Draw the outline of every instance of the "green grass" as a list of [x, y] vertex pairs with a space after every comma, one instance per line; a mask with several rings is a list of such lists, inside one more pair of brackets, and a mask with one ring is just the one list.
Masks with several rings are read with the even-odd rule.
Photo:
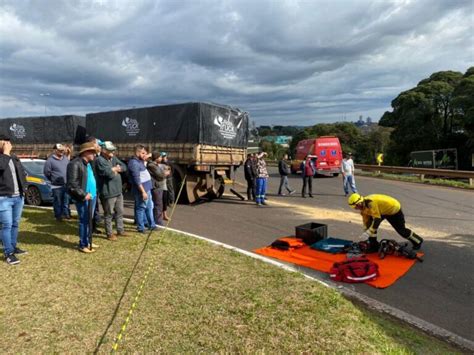
[[426, 178], [422, 180], [417, 176], [405, 175], [385, 173], [365, 172], [360, 172], [359, 175], [363, 176], [367, 176], [379, 178], [383, 179], [392, 180], [411, 182], [425, 184], [451, 187], [467, 189], [474, 189], [474, 186], [469, 185], [469, 183], [464, 181], [448, 179], [434, 178]]
[[[122, 305], [99, 351], [108, 353], [129, 309], [136, 291], [146, 271], [151, 270], [118, 351], [125, 352], [195, 353], [199, 352], [292, 353], [451, 353], [457, 351], [448, 345], [392, 320], [355, 305], [336, 292], [295, 273], [290, 273], [262, 262], [216, 246], [178, 234], [161, 235], [155, 232], [124, 298]], [[20, 246], [30, 251], [18, 266], [0, 265], [0, 271], [3, 276], [3, 286], [0, 292], [0, 349], [5, 353], [93, 352], [111, 319], [123, 288], [146, 239], [142, 234], [112, 242], [96, 239], [100, 247], [96, 253], [88, 255], [80, 253], [75, 249], [77, 241], [75, 221], [60, 224], [54, 221], [51, 211], [25, 209], [21, 223]]]

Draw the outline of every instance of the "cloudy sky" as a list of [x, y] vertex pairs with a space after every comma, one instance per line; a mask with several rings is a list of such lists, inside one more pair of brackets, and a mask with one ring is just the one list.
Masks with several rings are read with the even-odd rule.
[[193, 0], [50, 0], [0, 0], [0, 117], [30, 116], [46, 114], [80, 114], [115, 109], [194, 101], [216, 102], [236, 106], [248, 112], [257, 124], [308, 125], [320, 122], [355, 121], [361, 115], [378, 120], [399, 92], [412, 87], [435, 71], [454, 70], [463, 72], [474, 63], [474, 0], [402, 0], [398, 1], [332, 0], [297, 1], [293, 0]]

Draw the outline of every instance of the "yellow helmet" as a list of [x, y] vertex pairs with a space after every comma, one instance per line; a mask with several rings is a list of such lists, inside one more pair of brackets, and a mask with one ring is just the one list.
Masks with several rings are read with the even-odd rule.
[[364, 197], [357, 193], [353, 193], [348, 199], [348, 203], [350, 207], [355, 208], [356, 208], [357, 205], [364, 202]]

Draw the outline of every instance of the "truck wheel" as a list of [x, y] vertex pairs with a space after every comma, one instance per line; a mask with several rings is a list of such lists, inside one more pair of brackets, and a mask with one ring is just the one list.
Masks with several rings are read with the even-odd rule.
[[339, 176], [339, 173], [334, 173], [332, 174], [334, 178], [335, 177]]
[[27, 189], [25, 196], [26, 203], [30, 205], [37, 206], [41, 205], [42, 201], [41, 196], [41, 194], [39, 190], [36, 186], [29, 186]]
[[220, 198], [223, 194], [225, 190], [225, 183], [223, 178], [221, 177], [214, 180], [215, 184], [211, 191], [208, 192], [208, 196], [211, 200], [212, 199]]

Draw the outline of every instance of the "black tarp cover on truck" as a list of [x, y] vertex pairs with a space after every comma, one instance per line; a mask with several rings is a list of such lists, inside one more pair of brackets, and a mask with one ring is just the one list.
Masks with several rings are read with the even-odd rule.
[[204, 103], [185, 103], [181, 104], [130, 109], [107, 112], [94, 113], [86, 115], [86, 126], [88, 134], [104, 140], [109, 140], [115, 143], [146, 143], [150, 142], [167, 143], [190, 143], [245, 148], [248, 140], [248, 114], [228, 106]]
[[85, 117], [73, 115], [65, 115], [63, 116], [47, 116], [10, 118], [0, 119], [0, 132], [10, 137], [13, 143], [18, 144], [43, 144], [66, 143], [72, 143], [79, 144], [85, 142]]

